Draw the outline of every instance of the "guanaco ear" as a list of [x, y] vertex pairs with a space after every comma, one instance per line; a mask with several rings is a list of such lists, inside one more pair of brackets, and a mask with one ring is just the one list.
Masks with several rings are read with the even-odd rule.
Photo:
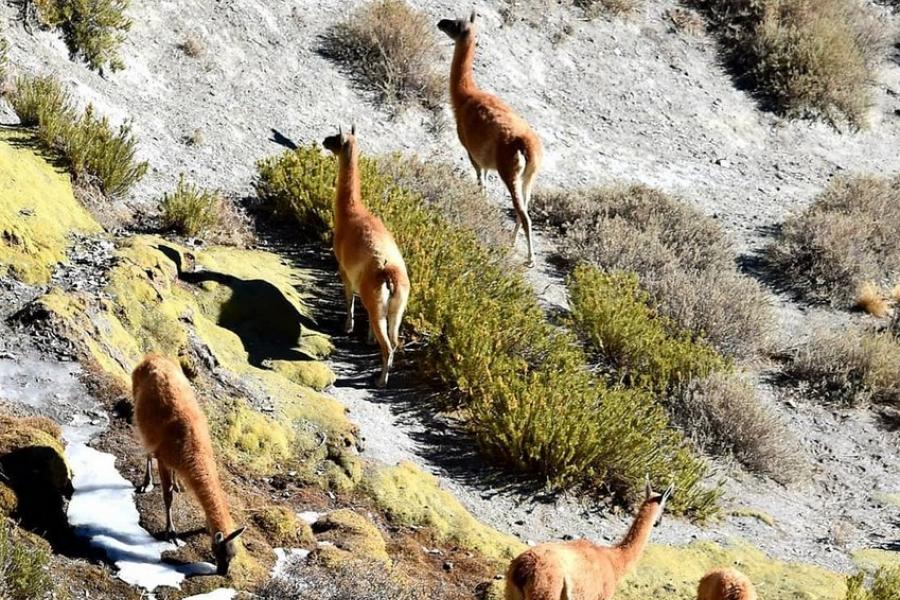
[[474, 23], [476, 19], [477, 13], [478, 12], [474, 9], [473, 9], [470, 15], [469, 20], [470, 23]]
[[351, 135], [356, 135], [356, 127], [354, 122], [351, 126]]
[[224, 539], [224, 544], [232, 541], [239, 537], [245, 531], [246, 527], [240, 527], [240, 528], [231, 533], [228, 537]]
[[662, 502], [666, 502], [672, 495], [675, 487], [674, 483], [669, 485], [667, 489], [664, 492], [662, 496]]
[[653, 494], [652, 486], [650, 482], [649, 473], [645, 477], [645, 499], [649, 499]]

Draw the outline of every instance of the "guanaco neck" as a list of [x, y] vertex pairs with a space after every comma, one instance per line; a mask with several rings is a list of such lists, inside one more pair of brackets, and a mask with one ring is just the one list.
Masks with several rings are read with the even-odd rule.
[[632, 569], [640, 558], [647, 544], [657, 517], [658, 504], [646, 501], [639, 510], [628, 532], [617, 545], [612, 548], [617, 578], [621, 578]]
[[215, 464], [211, 459], [206, 459], [201, 467], [190, 474], [191, 479], [190, 486], [203, 509], [206, 516], [209, 533], [213, 537], [217, 532], [221, 532], [226, 536], [234, 530], [234, 523], [231, 517], [226, 500], [223, 493]]
[[355, 210], [361, 205], [361, 186], [358, 165], [358, 151], [356, 143], [353, 141], [348, 143], [347, 148], [339, 153], [339, 169], [337, 191], [335, 198], [335, 217], [336, 223], [342, 220], [346, 215]]
[[478, 89], [474, 80], [473, 69], [476, 40], [475, 32], [471, 32], [456, 42], [451, 68], [450, 87], [451, 98], [454, 108], [458, 108], [470, 93]]

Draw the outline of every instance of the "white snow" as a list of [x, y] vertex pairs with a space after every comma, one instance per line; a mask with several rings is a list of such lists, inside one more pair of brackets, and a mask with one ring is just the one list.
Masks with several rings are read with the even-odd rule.
[[293, 549], [275, 548], [274, 551], [276, 555], [276, 563], [272, 570], [271, 575], [273, 578], [281, 576], [287, 566], [296, 561], [303, 560], [309, 556], [310, 551], [303, 549]]
[[297, 517], [306, 523], [311, 525], [317, 522], [321, 516], [321, 514], [317, 512], [311, 511], [306, 511], [297, 513]]
[[[74, 491], [68, 510], [68, 519], [78, 535], [89, 538], [91, 545], [103, 550], [108, 558], [118, 569], [117, 576], [125, 582], [151, 591], [160, 586], [179, 587], [186, 576], [215, 574], [215, 566], [209, 563], [174, 565], [163, 563], [160, 558], [163, 552], [176, 549], [175, 544], [155, 540], [139, 523], [139, 514], [134, 503], [134, 487], [115, 469], [115, 456], [88, 447], [87, 442], [97, 429], [83, 426], [65, 426], [63, 435], [67, 443], [65, 453], [72, 470]], [[214, 598], [226, 598], [220, 595]]]

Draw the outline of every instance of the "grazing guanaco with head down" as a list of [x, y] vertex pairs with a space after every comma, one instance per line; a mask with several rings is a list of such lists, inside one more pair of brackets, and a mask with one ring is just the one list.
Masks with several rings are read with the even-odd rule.
[[156, 457], [166, 513], [166, 534], [172, 540], [176, 535], [172, 519], [173, 492], [178, 491], [177, 481], [181, 481], [193, 492], [205, 513], [218, 573], [225, 576], [238, 549], [236, 540], [245, 528], [235, 529], [224, 493], [221, 488], [206, 419], [179, 364], [162, 356], [148, 354], [132, 373], [135, 421], [147, 453], [145, 480], [138, 491], [145, 492], [152, 490], [152, 458]]
[[757, 600], [758, 596], [752, 583], [749, 578], [735, 568], [712, 569], [701, 580], [698, 587], [697, 600]]
[[339, 128], [339, 134], [325, 138], [322, 145], [338, 157], [339, 171], [334, 206], [333, 250], [337, 260], [341, 279], [344, 287], [347, 311], [346, 332], [351, 333], [354, 327], [354, 297], [359, 295], [370, 319], [370, 335], [374, 335], [380, 347], [383, 365], [379, 385], [383, 387], [387, 384], [389, 372], [394, 360], [394, 353], [399, 344], [399, 331], [410, 290], [410, 284], [403, 258], [393, 237], [378, 217], [370, 213], [362, 202], [360, 175], [358, 165], [359, 154], [354, 126], [348, 135]]
[[662, 494], [655, 494], [647, 482], [645, 500], [637, 512], [633, 524], [622, 540], [613, 547], [603, 547], [585, 540], [546, 543], [527, 550], [511, 562], [506, 575], [506, 600], [610, 600], [623, 577], [633, 568], [642, 554], [650, 536], [651, 531], [661, 520], [665, 505], [673, 490], [672, 485]]
[[475, 170], [479, 185], [483, 190], [484, 170], [496, 170], [507, 187], [511, 196], [517, 220], [513, 237], [514, 244], [520, 226], [524, 228], [528, 249], [528, 265], [534, 265], [531, 222], [528, 212], [533, 182], [541, 162], [542, 154], [541, 142], [529, 125], [498, 97], [480, 90], [474, 81], [473, 68], [476, 40], [475, 11], [468, 19], [443, 19], [438, 24], [438, 28], [456, 42], [450, 77], [450, 96], [457, 124], [458, 136]]

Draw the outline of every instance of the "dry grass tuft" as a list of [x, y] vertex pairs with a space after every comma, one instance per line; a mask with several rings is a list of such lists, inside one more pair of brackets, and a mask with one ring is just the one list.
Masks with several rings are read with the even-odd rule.
[[767, 106], [786, 116], [821, 118], [834, 124], [844, 121], [855, 127], [863, 126], [872, 101], [872, 84], [876, 79], [877, 64], [885, 57], [885, 28], [865, 4], [857, 0], [692, 0], [692, 4], [706, 13], [739, 80], [754, 90]]
[[777, 238], [765, 251], [773, 272], [779, 273], [783, 285], [811, 302], [829, 302], [835, 306], [847, 308], [855, 306], [857, 293], [867, 281], [878, 284], [900, 280], [900, 200], [900, 176], [890, 179], [863, 176], [837, 179], [802, 213], [787, 220]]
[[871, 403], [893, 405], [900, 405], [900, 337], [889, 331], [878, 333], [858, 328], [851, 328], [846, 330], [817, 332], [810, 340], [794, 351], [791, 362], [784, 368], [784, 374], [790, 379], [808, 388], [811, 393], [826, 401], [842, 405], [862, 405]]
[[205, 47], [198, 38], [192, 35], [188, 35], [177, 47], [187, 56], [193, 58], [199, 58], [205, 54]]
[[573, 4], [582, 9], [588, 18], [593, 18], [605, 14], [620, 16], [634, 13], [643, 5], [642, 0], [574, 0]]
[[224, 199], [219, 191], [203, 189], [186, 181], [182, 173], [176, 186], [172, 192], [164, 195], [160, 205], [163, 226], [188, 236], [204, 236], [217, 243], [232, 243], [240, 246], [248, 235], [246, 222], [232, 204]]
[[718, 223], [696, 210], [658, 191], [642, 186], [622, 186], [567, 192], [538, 193], [534, 199], [532, 214], [535, 220], [555, 227], [560, 235], [559, 250], [564, 259], [574, 263], [587, 262], [605, 270], [633, 272], [639, 277], [640, 286], [649, 293], [653, 304], [659, 311], [695, 337], [704, 339], [722, 354], [738, 358], [751, 357], [765, 349], [772, 324], [770, 301], [757, 282], [737, 272], [729, 245]]
[[693, 36], [698, 36], [703, 34], [706, 30], [706, 25], [702, 16], [694, 10], [680, 7], [675, 7], [667, 11], [666, 15], [672, 24], [675, 31], [681, 32]]
[[890, 311], [890, 306], [888, 301], [882, 294], [881, 290], [872, 282], [865, 282], [859, 289], [857, 293], [854, 308], [867, 313], [878, 318], [883, 318], [889, 315]]
[[74, 109], [70, 96], [56, 79], [48, 76], [44, 77], [23, 75], [16, 79], [15, 88], [8, 98], [22, 125], [36, 127], [35, 135], [38, 142], [46, 149], [64, 161], [78, 184], [97, 187], [108, 197], [122, 197], [146, 172], [148, 163], [137, 160], [137, 141], [132, 134], [130, 124], [125, 123], [114, 129], [105, 116], [98, 117], [90, 104], [81, 114]]
[[673, 421], [686, 431], [695, 443], [706, 453], [722, 456], [731, 455], [748, 470], [767, 475], [784, 484], [799, 480], [806, 472], [806, 463], [798, 441], [778, 415], [763, 405], [750, 383], [738, 375], [719, 372], [693, 382], [674, 394], [670, 411]]
[[331, 27], [323, 37], [320, 52], [325, 56], [345, 66], [363, 88], [375, 92], [380, 100], [390, 105], [401, 106], [415, 100], [430, 109], [438, 109], [444, 96], [444, 82], [434, 68], [439, 55], [434, 25], [424, 12], [413, 9], [402, 0], [373, 0], [362, 5], [345, 20]]
[[859, 573], [849, 578], [847, 582], [847, 592], [845, 600], [895, 600], [900, 597], [900, 566], [882, 566], [876, 573], [868, 590], [865, 584], [867, 578], [865, 573]]
[[3, 517], [0, 520], [0, 598], [7, 600], [33, 600], [39, 598], [56, 597], [56, 590], [49, 573], [50, 553], [46, 547], [28, 542], [25, 535], [9, 524], [7, 518]]
[[896, 303], [900, 303], [900, 283], [897, 283], [892, 289], [890, 293], [890, 299]]

